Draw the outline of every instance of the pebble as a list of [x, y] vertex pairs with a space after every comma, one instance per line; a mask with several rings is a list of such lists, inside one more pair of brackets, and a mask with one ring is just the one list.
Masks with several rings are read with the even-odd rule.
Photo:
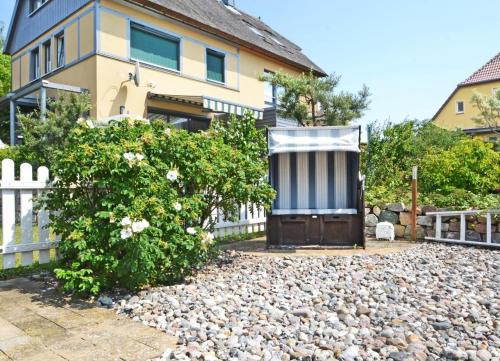
[[[498, 291], [500, 276], [500, 251], [450, 245], [425, 243], [405, 251], [383, 255], [336, 257], [256, 257], [232, 251], [221, 253], [215, 261], [207, 265], [185, 283], [147, 289], [111, 302], [118, 312], [145, 324], [162, 330], [178, 338], [178, 346], [173, 350], [167, 348], [159, 360], [294, 360], [403, 360], [459, 360], [500, 361], [500, 297]], [[109, 300], [99, 298], [99, 303], [104, 305]]]

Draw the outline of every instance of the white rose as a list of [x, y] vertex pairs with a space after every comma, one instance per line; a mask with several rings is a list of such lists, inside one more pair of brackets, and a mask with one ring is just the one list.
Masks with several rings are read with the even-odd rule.
[[177, 201], [174, 205], [174, 209], [177, 211], [181, 211], [182, 209], [182, 205], [178, 202]]
[[120, 234], [122, 239], [127, 239], [131, 237], [132, 237], [133, 234], [131, 229], [130, 228], [126, 228], [122, 230], [121, 230]]
[[173, 181], [177, 180], [178, 176], [178, 172], [175, 170], [170, 170], [169, 172], [168, 170], [167, 176], [166, 176], [168, 180]]
[[133, 222], [132, 225], [132, 231], [135, 233], [140, 233], [149, 226], [149, 222], [143, 219], [144, 220]]
[[137, 153], [136, 152], [135, 157], [139, 162], [143, 160], [145, 157], [143, 154]]
[[188, 234], [193, 235], [197, 234], [196, 233], [196, 229], [195, 229], [192, 227], [188, 227], [186, 230]]
[[126, 160], [130, 162], [134, 160], [135, 158], [135, 157], [134, 153], [128, 152], [126, 153], [124, 153], [123, 156]]
[[121, 225], [124, 227], [130, 226], [132, 223], [130, 218], [128, 217], [126, 217], [121, 220]]
[[212, 233], [206, 233], [203, 235], [202, 242], [204, 245], [208, 244], [212, 244], [214, 240], [215, 237], [214, 236]]
[[171, 136], [171, 130], [172, 129], [168, 128], [166, 129], [165, 130], [165, 134], [167, 137]]
[[87, 127], [91, 129], [95, 127], [93, 121], [89, 119], [88, 119], [84, 122], [86, 122]]

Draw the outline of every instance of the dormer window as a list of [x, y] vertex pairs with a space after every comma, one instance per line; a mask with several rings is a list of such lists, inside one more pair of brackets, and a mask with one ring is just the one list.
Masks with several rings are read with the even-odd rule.
[[30, 14], [37, 10], [41, 7], [50, 0], [30, 0], [30, 4], [29, 9]]

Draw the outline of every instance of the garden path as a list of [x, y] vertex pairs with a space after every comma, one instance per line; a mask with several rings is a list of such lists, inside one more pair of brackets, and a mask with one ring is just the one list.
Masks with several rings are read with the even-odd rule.
[[158, 357], [167, 345], [175, 346], [176, 339], [158, 331], [116, 314], [114, 310], [101, 308], [86, 302], [69, 300], [56, 291], [49, 283], [22, 278], [0, 282], [0, 360], [49, 360], [53, 361], [62, 360], [145, 360]]

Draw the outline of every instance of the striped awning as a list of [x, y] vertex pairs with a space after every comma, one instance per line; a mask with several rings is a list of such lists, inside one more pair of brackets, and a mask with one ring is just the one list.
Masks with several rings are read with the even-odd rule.
[[301, 152], [330, 151], [360, 152], [360, 130], [359, 126], [331, 126], [329, 127], [288, 127], [269, 128], [268, 135], [269, 155], [280, 153]]
[[201, 108], [204, 110], [209, 112], [233, 114], [241, 116], [247, 112], [251, 112], [255, 119], [263, 119], [263, 109], [254, 108], [239, 104], [229, 102], [222, 100], [204, 96], [171, 95], [167, 94], [160, 94], [149, 92], [148, 95], [148, 99], [160, 100], [169, 102], [173, 102], [181, 104], [189, 105]]
[[206, 97], [203, 97], [203, 107], [212, 111], [217, 112], [239, 115], [240, 116], [244, 115], [247, 112], [251, 112], [255, 119], [263, 119], [263, 110], [261, 109], [253, 108], [242, 105], [227, 102], [220, 100], [215, 99]]

